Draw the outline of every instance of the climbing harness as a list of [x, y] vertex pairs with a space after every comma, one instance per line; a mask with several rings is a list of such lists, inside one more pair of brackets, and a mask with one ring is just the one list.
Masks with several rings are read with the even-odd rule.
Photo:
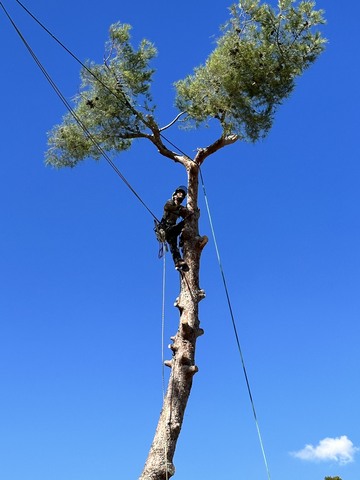
[[165, 252], [169, 250], [168, 249], [166, 241], [166, 232], [163, 223], [156, 220], [154, 220], [154, 227], [153, 229], [155, 233], [156, 239], [158, 240], [159, 244], [158, 258], [162, 258], [165, 254]]
[[161, 243], [165, 243], [166, 241], [166, 234], [164, 226], [162, 223], [163, 222], [157, 222], [155, 219], [154, 221], [154, 230], [157, 240]]

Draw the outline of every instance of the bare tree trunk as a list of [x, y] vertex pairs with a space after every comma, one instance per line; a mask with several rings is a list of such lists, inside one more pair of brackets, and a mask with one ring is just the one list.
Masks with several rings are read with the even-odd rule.
[[166, 480], [175, 474], [175, 468], [173, 462], [174, 455], [192, 385], [193, 375], [199, 370], [195, 363], [195, 351], [197, 338], [203, 334], [198, 317], [198, 305], [205, 295], [204, 291], [199, 288], [199, 276], [201, 252], [207, 241], [207, 237], [200, 237], [198, 231], [199, 210], [197, 204], [199, 166], [190, 159], [186, 166], [188, 177], [188, 201], [187, 206], [192, 215], [187, 218], [183, 234], [184, 246], [184, 258], [189, 267], [189, 271], [181, 274], [181, 286], [179, 296], [176, 300], [175, 305], [178, 309], [180, 314], [179, 328], [175, 336], [170, 339], [174, 342], [170, 345], [173, 355], [171, 360], [165, 362], [171, 369], [170, 379], [156, 431], [144, 469], [139, 480]]

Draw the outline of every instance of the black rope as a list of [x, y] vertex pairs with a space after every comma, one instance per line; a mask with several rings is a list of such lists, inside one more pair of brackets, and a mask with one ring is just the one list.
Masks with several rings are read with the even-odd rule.
[[[231, 301], [229, 292], [224, 271], [222, 264], [214, 228], [204, 180], [201, 168], [199, 165], [199, 173], [209, 220], [210, 226], [212, 233], [213, 239], [220, 271], [228, 306], [237, 346], [241, 361], [244, 376], [250, 401], [261, 450], [267, 474], [268, 480], [271, 480], [270, 471], [262, 437], [256, 411], [249, 379], [241, 346], [240, 340]], [[183, 155], [191, 159], [188, 155], [175, 145], [164, 137], [166, 140]], [[184, 277], [191, 295], [192, 295], [186, 276], [181, 272], [182, 277]]]
[[79, 64], [110, 93], [118, 100], [121, 102], [125, 102], [127, 106], [131, 109], [134, 115], [135, 115], [146, 125], [145, 121], [133, 107], [123, 91], [121, 89], [120, 92], [123, 98], [120, 98], [119, 94], [110, 88], [102, 79], [95, 75], [93, 71], [85, 64], [62, 42], [32, 13], [30, 11], [21, 1], [15, 0], [36, 23], [48, 34]]
[[[133, 108], [130, 102], [126, 96], [124, 92], [122, 92], [122, 98], [119, 97], [118, 93], [113, 90], [100, 78], [83, 63], [76, 54], [75, 54], [55, 35], [19, 0], [15, 0], [31, 17], [43, 30], [47, 33], [83, 68], [96, 80], [110, 93], [119, 101], [124, 101], [131, 109], [136, 116], [143, 122], [145, 126], [148, 126], [146, 122], [139, 113], [138, 111]], [[167, 138], [164, 134], [160, 132], [160, 137], [167, 142], [173, 147], [180, 153], [188, 158], [192, 158], [187, 156], [185, 152], [184, 152]]]
[[155, 220], [156, 222], [160, 222], [158, 219], [127, 180], [121, 172], [94, 137], [71, 106], [49, 74], [38, 58], [33, 50], [23, 35], [6, 9], [0, 0], [0, 5], [9, 20], [35, 62], [62, 102], [89, 139], [115, 172], [141, 203]]
[[[212, 233], [224, 288], [238, 350], [240, 355], [243, 371], [252, 408], [264, 461], [267, 472], [268, 478], [270, 480], [270, 473], [260, 430], [258, 422], [252, 393], [238, 333], [227, 284], [219, 252], [212, 220], [204, 181], [200, 166], [199, 172]], [[0, 5], [28, 50], [35, 61], [59, 97], [76, 121], [81, 127], [88, 137], [114, 170], [158, 223], [159, 221], [111, 160], [103, 149], [96, 141], [93, 136], [74, 111], [71, 106], [62, 94], [32, 50], [6, 10], [1, 0]], [[90, 74], [98, 81], [119, 100], [125, 100], [128, 105], [133, 108], [123, 92], [123, 99], [120, 99], [118, 95], [99, 78], [74, 54], [34, 16], [19, 0], [14, 0], [59, 44], [63, 48]], [[160, 136], [183, 155], [190, 159], [188, 155], [168, 139], [160, 132]], [[133, 109], [133, 112], [147, 125], [137, 111]], [[187, 280], [185, 276], [186, 284]]]
[[240, 357], [248, 393], [256, 426], [259, 441], [268, 478], [270, 480], [270, 472], [266, 455], [261, 433], [258, 421], [254, 402], [247, 371], [236, 324], [229, 292], [224, 271], [221, 260], [211, 215], [204, 181], [201, 170], [200, 168], [200, 177], [204, 195], [207, 211], [217, 257], [226, 297], [231, 319], [237, 346]]

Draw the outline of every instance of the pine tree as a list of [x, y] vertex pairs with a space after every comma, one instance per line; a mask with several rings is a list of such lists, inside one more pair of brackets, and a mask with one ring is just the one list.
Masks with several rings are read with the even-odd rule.
[[[162, 128], [156, 119], [156, 107], [151, 94], [151, 85], [154, 72], [150, 63], [156, 54], [156, 47], [146, 39], [136, 49], [131, 45], [130, 25], [116, 23], [110, 27], [106, 58], [103, 64], [88, 63], [81, 73], [81, 89], [75, 100], [74, 110], [66, 115], [60, 125], [55, 126], [49, 135], [49, 148], [46, 155], [46, 163], [55, 167], [73, 167], [86, 158], [100, 159], [103, 152], [113, 155], [129, 149], [135, 139], [145, 139], [151, 142], [160, 154], [182, 165], [186, 170], [188, 182], [188, 194], [187, 207], [191, 214], [186, 221], [183, 233], [183, 253], [190, 270], [180, 275], [181, 287], [176, 303], [180, 315], [178, 331], [172, 339], [172, 359], [166, 362], [171, 371], [167, 392], [153, 442], [140, 480], [165, 480], [174, 474], [173, 458], [194, 376], [198, 369], [195, 362], [196, 340], [203, 333], [198, 317], [199, 303], [205, 296], [199, 285], [200, 258], [207, 239], [199, 234], [198, 221], [199, 217], [198, 200], [199, 170], [206, 158], [223, 148], [238, 141], [254, 142], [266, 136], [271, 128], [277, 108], [293, 91], [296, 79], [315, 61], [324, 49], [325, 41], [318, 28], [324, 22], [322, 10], [315, 10], [315, 2], [303, 1], [296, 5], [294, 0], [279, 0], [277, 9], [256, 0], [244, 0], [230, 8], [230, 19], [222, 28], [215, 48], [203, 65], [197, 67], [191, 75], [175, 83], [178, 114], [172, 123]], [[193, 158], [172, 151], [163, 141], [163, 130], [179, 124], [180, 117], [183, 125], [198, 128], [212, 120], [219, 123], [221, 134], [205, 147], [199, 149]]]

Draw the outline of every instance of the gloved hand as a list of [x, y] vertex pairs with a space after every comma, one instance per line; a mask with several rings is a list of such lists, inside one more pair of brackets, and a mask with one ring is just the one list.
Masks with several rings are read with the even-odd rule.
[[180, 206], [179, 209], [179, 213], [182, 218], [186, 218], [190, 213], [188, 209], [186, 208], [188, 207]]

